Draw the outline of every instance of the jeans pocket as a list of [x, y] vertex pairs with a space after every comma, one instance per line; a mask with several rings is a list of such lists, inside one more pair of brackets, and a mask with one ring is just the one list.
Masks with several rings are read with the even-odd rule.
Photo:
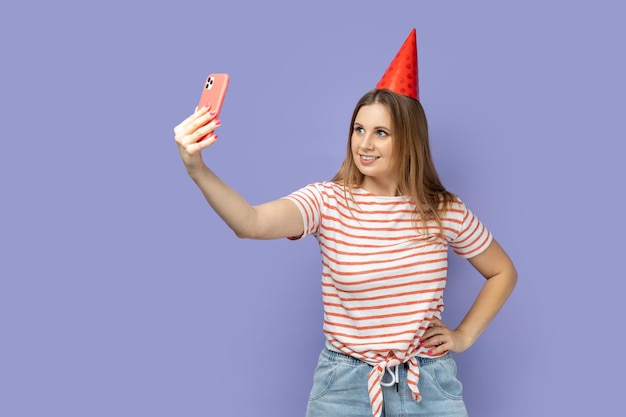
[[434, 380], [439, 391], [445, 396], [451, 399], [462, 399], [462, 384], [457, 377], [457, 369], [456, 364], [452, 357], [448, 356], [432, 364], [433, 368]]
[[328, 359], [324, 356], [320, 356], [317, 366], [314, 373], [313, 386], [310, 393], [309, 400], [310, 401], [316, 400], [322, 398], [331, 388], [335, 378], [335, 371], [337, 367], [337, 363]]

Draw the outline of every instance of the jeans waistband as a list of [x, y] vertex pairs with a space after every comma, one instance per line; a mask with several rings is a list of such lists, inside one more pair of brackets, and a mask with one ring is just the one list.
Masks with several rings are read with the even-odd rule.
[[[372, 366], [363, 361], [343, 353], [337, 351], [331, 350], [326, 346], [321, 353], [323, 357], [330, 361], [354, 366], [358, 366], [362, 365], [372, 367]], [[421, 366], [437, 362], [438, 361], [446, 359], [451, 355], [447, 351], [444, 355], [432, 358], [418, 356], [414, 357], [417, 359], [419, 366]]]

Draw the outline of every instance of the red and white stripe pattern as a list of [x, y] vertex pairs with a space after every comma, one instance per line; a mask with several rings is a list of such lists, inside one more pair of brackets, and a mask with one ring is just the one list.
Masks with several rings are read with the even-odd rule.
[[387, 367], [409, 362], [409, 386], [416, 401], [420, 398], [417, 383], [420, 375], [415, 355], [429, 357], [427, 350], [420, 345], [420, 339], [433, 317], [440, 318], [444, 307], [443, 296], [447, 274], [448, 245], [460, 256], [469, 258], [482, 252], [491, 242], [491, 234], [464, 204], [458, 198], [446, 212], [441, 214], [445, 239], [437, 237], [439, 230], [436, 222], [429, 222], [426, 227], [414, 221], [414, 205], [405, 197], [378, 196], [359, 188], [352, 189], [354, 201], [347, 199], [342, 186], [331, 182], [310, 184], [286, 197], [298, 206], [304, 221], [304, 236], [313, 234], [319, 242], [322, 258], [322, 290], [324, 309], [324, 331], [330, 347], [374, 366], [367, 382], [374, 416], [380, 416], [382, 408], [382, 391], [380, 383]]

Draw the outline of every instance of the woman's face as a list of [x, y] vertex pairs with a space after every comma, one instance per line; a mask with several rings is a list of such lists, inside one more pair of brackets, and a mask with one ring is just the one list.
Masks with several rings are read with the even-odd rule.
[[383, 104], [375, 103], [362, 106], [357, 113], [353, 127], [351, 138], [351, 150], [357, 168], [364, 176], [361, 187], [370, 192], [381, 195], [396, 195], [397, 187], [397, 179], [394, 172], [393, 155], [393, 133], [391, 129], [391, 119], [389, 111]]

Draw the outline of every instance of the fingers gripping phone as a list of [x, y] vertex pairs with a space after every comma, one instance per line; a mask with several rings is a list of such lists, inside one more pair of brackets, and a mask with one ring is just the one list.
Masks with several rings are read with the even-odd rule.
[[201, 96], [199, 101], [198, 108], [200, 108], [210, 103], [211, 108], [216, 114], [215, 118], [218, 119], [226, 93], [230, 78], [228, 74], [221, 73], [223, 74], [209, 74], [206, 79], [203, 88]]

